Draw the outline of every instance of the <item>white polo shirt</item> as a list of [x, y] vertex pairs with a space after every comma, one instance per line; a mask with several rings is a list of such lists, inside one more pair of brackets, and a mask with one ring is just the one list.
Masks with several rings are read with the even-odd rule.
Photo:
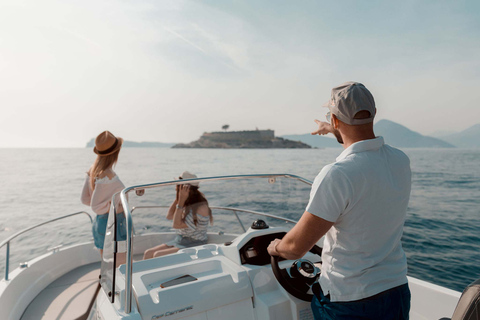
[[322, 272], [319, 281], [325, 295], [330, 294], [331, 301], [352, 301], [365, 298], [406, 283], [407, 266], [406, 257], [401, 245], [401, 240], [411, 188], [411, 174], [409, 158], [401, 151], [385, 144], [382, 136], [374, 139], [360, 141], [350, 146], [342, 152], [335, 162], [324, 167], [314, 181], [306, 211], [334, 223], [331, 229], [326, 233], [322, 256]]

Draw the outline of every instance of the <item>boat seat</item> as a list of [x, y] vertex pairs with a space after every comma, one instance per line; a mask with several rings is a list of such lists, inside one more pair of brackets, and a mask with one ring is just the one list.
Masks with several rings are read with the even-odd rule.
[[43, 290], [29, 305], [22, 316], [20, 320], [64, 320], [69, 319], [82, 320], [87, 319], [89, 312], [98, 292], [99, 286], [100, 262], [89, 264], [75, 269], [56, 280]]
[[[480, 320], [480, 278], [467, 287], [463, 292], [455, 309], [451, 320]], [[439, 320], [446, 320], [450, 318], [443, 318]]]

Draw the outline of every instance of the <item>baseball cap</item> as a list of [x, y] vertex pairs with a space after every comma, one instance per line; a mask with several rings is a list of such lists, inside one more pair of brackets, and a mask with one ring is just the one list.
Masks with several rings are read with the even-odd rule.
[[[360, 125], [373, 122], [376, 110], [373, 96], [367, 88], [361, 83], [350, 81], [333, 88], [331, 92], [331, 97], [329, 101], [322, 106], [329, 108], [332, 114], [333, 114], [341, 121], [350, 125]], [[355, 119], [355, 115], [361, 111], [367, 111], [370, 113], [370, 117], [362, 119]]]

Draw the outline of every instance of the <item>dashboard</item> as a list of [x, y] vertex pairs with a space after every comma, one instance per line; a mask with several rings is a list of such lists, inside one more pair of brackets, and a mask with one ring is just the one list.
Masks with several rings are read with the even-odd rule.
[[270, 264], [271, 258], [267, 250], [269, 243], [275, 239], [282, 239], [287, 232], [278, 232], [276, 233], [268, 234], [255, 237], [249, 240], [244, 246], [240, 248], [239, 252], [242, 265], [247, 264], [261, 266]]

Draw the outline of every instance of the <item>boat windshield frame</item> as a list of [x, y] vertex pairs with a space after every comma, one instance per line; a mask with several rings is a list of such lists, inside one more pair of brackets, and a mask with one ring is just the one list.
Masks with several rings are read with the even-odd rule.
[[[120, 193], [117, 193], [112, 196], [111, 206], [108, 220], [116, 224], [115, 214], [116, 210], [115, 205], [115, 199], [119, 194], [125, 216], [126, 226], [126, 246], [125, 293], [124, 310], [127, 314], [131, 313], [132, 307], [132, 275], [133, 253], [133, 227], [132, 212], [135, 208], [130, 208], [127, 195], [130, 192], [139, 190], [141, 192], [148, 189], [181, 184], [197, 182], [229, 180], [248, 179], [260, 179], [265, 178], [269, 179], [284, 178], [297, 180], [311, 186], [312, 182], [299, 176], [291, 174], [252, 174], [250, 175], [237, 175], [219, 176], [190, 179], [174, 180], [156, 183], [137, 185], [124, 188]], [[115, 290], [114, 284], [116, 268], [114, 260], [113, 263], [109, 263], [113, 270], [109, 270], [112, 277], [111, 290]], [[113, 239], [113, 253], [117, 253], [118, 243], [115, 235], [110, 239]], [[285, 221], [285, 218], [265, 214], [266, 216]], [[113, 292], [110, 292], [110, 299], [113, 304], [114, 295]], [[111, 230], [115, 234], [116, 227], [115, 225]], [[102, 285], [104, 289], [106, 288]], [[103, 261], [102, 268], [103, 270]]]

